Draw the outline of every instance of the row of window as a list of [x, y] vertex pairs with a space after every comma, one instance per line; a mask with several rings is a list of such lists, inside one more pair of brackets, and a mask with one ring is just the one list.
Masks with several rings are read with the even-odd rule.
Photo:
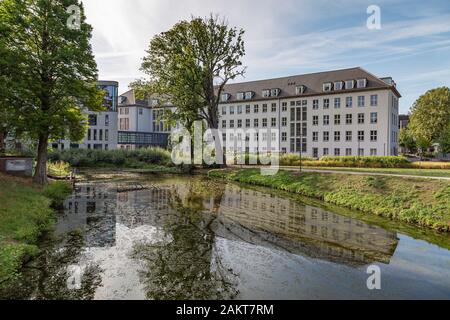
[[[378, 131], [376, 130], [371, 130], [370, 133], [369, 138], [370, 136], [370, 142], [377, 142], [378, 140]], [[357, 141], [360, 142], [364, 142], [365, 140], [365, 131], [357, 131]], [[353, 139], [353, 131], [346, 131], [345, 134], [345, 141], [350, 143]], [[322, 141], [325, 142], [329, 142], [330, 140], [330, 131], [326, 131], [322, 133]], [[340, 142], [343, 137], [341, 137], [341, 132], [339, 131], [335, 131], [334, 134], [334, 142]], [[315, 142], [319, 142], [319, 132], [313, 132], [312, 135], [312, 141]]]
[[[89, 114], [88, 117], [88, 122], [89, 126], [97, 126], [98, 122], [98, 115], [96, 114]], [[105, 126], [109, 126], [109, 122], [110, 122], [108, 113], [107, 115], [106, 113], [104, 120], [105, 120], [104, 124]]]
[[[247, 114], [254, 113], [256, 114], [260, 112], [260, 105], [258, 104], [253, 105], [253, 111], [251, 105], [247, 105], [243, 106], [242, 105], [234, 106], [222, 106], [222, 115], [228, 115], [226, 114], [234, 115], [235, 113], [240, 114], [246, 113]], [[297, 101], [291, 101], [290, 104], [291, 107], [297, 106], [308, 107], [308, 100], [299, 100]], [[366, 96], [358, 96], [357, 101], [358, 107], [366, 107]], [[378, 95], [370, 95], [370, 106], [374, 107], [378, 106]], [[322, 100], [322, 105], [323, 109], [329, 109], [331, 105], [331, 101], [328, 97]], [[353, 108], [353, 97], [346, 97], [345, 102], [345, 108]], [[342, 102], [341, 98], [334, 98], [334, 108], [338, 109], [341, 108]], [[313, 102], [313, 110], [318, 110], [320, 107], [320, 100], [316, 98]], [[277, 103], [270, 103], [270, 112], [277, 112]], [[261, 109], [263, 113], [269, 112], [269, 104], [263, 104]], [[288, 108], [288, 102], [282, 102], [282, 111], [286, 112]]]
[[[341, 156], [345, 155], [346, 156], [354, 156], [352, 148], [345, 148], [345, 150], [340, 148], [334, 148], [334, 156]], [[363, 148], [358, 148], [356, 152], [357, 156], [365, 156], [365, 149]], [[378, 152], [376, 148], [371, 148], [369, 151], [370, 156], [377, 156]], [[326, 156], [330, 155], [330, 149], [328, 148], [323, 148], [322, 151], [322, 156]], [[313, 148], [313, 155], [314, 159], [319, 157], [319, 148]]]
[[[371, 113], [370, 114], [370, 124], [377, 124], [378, 122], [378, 114], [377, 112], [373, 112]], [[359, 113], [357, 116], [357, 123], [360, 124], [365, 124], [366, 120], [366, 115], [363, 113]], [[352, 125], [353, 123], [353, 114], [346, 114], [345, 117], [345, 123], [347, 125]], [[337, 114], [338, 115], [334, 115], [334, 124], [337, 125], [341, 125], [341, 124], [344, 120], [344, 119], [342, 119], [341, 115]], [[323, 115], [322, 118], [322, 123], [325, 127], [326, 126], [330, 125], [330, 116], [328, 115]], [[315, 115], [314, 117], [313, 115], [313, 126], [318, 126], [319, 124], [319, 116]]]
[[104, 129], [88, 129], [87, 134], [87, 140], [90, 141], [109, 141], [109, 131], [108, 129], [102, 130]]
[[[259, 119], [253, 119], [253, 126], [252, 126], [251, 119], [245, 119], [245, 127], [248, 128], [252, 127], [256, 128], [259, 128], [260, 123]], [[236, 123], [235, 120], [229, 120], [229, 128], [235, 128], [235, 123], [237, 128], [242, 128], [244, 123], [242, 119], [238, 119]], [[270, 122], [271, 127], [277, 127], [277, 118], [272, 118], [271, 117]], [[268, 125], [268, 120], [270, 119], [264, 118], [262, 120], [262, 127], [267, 129]], [[282, 118], [282, 126], [287, 126], [287, 118]], [[227, 128], [227, 120], [222, 120], [222, 128]]]

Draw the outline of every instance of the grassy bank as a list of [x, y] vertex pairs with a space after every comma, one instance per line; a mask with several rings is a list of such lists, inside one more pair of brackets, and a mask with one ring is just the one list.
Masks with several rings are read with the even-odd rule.
[[301, 173], [282, 171], [273, 176], [262, 176], [259, 169], [244, 169], [242, 170], [213, 170], [209, 172], [209, 176], [282, 190], [322, 200], [326, 202], [359, 211], [434, 229], [440, 231], [450, 232], [450, 182], [444, 181], [431, 181], [420, 179], [390, 177], [358, 176], [334, 174], [310, 173]]
[[37, 243], [40, 235], [51, 227], [54, 208], [61, 206], [64, 199], [71, 191], [70, 187], [66, 183], [56, 182], [43, 189], [36, 187], [27, 179], [15, 178], [0, 174], [0, 286], [5, 285], [19, 276], [19, 270], [24, 260], [35, 255], [38, 251]]
[[376, 173], [385, 174], [402, 175], [419, 176], [428, 177], [446, 177], [450, 178], [450, 169], [422, 169], [390, 168], [356, 168], [334, 167], [311, 167], [309, 166], [304, 169], [318, 170], [341, 171], [347, 171], [367, 173]]

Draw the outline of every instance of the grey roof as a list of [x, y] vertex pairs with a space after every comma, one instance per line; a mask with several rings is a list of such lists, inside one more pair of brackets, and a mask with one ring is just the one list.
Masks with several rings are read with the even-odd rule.
[[[279, 95], [276, 99], [280, 98], [297, 97], [351, 92], [358, 91], [363, 91], [381, 89], [388, 89], [393, 90], [400, 98], [400, 94], [395, 87], [395, 83], [389, 84], [358, 66], [354, 68], [322, 72], [300, 75], [271, 79], [231, 84], [225, 86], [223, 93], [232, 94], [227, 103], [237, 102], [237, 93], [250, 91], [254, 92], [254, 97], [250, 100], [240, 100], [243, 102], [258, 100], [266, 100], [271, 99], [262, 97], [262, 91], [268, 89], [280, 89], [281, 91]], [[367, 87], [362, 89], [354, 89], [329, 92], [323, 92], [323, 83], [352, 80], [367, 79]], [[306, 86], [306, 90], [304, 94], [300, 95], [296, 94], [296, 87], [301, 86]]]

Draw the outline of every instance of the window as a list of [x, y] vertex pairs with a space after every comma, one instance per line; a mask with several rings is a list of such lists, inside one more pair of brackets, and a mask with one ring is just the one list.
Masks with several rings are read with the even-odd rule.
[[276, 127], [277, 125], [277, 119], [275, 118], [271, 118], [271, 127]]
[[254, 106], [254, 113], [259, 113], [259, 105], [257, 104], [255, 105]]
[[268, 108], [267, 104], [263, 104], [263, 108], [262, 112], [265, 113], [267, 113], [268, 109]]
[[87, 138], [87, 140], [91, 140], [91, 129], [88, 129]]
[[103, 129], [100, 129], [99, 132], [99, 140], [102, 141], [103, 139]]
[[358, 140], [359, 142], [363, 142], [365, 137], [364, 131], [358, 131]]
[[287, 102], [283, 102], [282, 105], [282, 111], [285, 112], [287, 111]]
[[105, 129], [105, 141], [109, 141], [109, 130], [107, 129]]
[[346, 114], [346, 123], [347, 125], [351, 125], [352, 123], [352, 114]]
[[93, 131], [93, 140], [96, 141], [97, 139], [97, 131], [95, 128]]
[[371, 150], [370, 148], [370, 155], [373, 156], [377, 156], [377, 149], [376, 148], [372, 148]]
[[377, 124], [378, 122], [378, 115], [375, 111], [374, 113], [371, 113], [370, 116], [370, 120], [371, 124]]
[[319, 116], [315, 116], [317, 115], [313, 116], [313, 126], [318, 126], [319, 124]]
[[105, 115], [105, 126], [109, 126], [109, 115], [107, 115], [109, 114]]
[[234, 115], [235, 112], [234, 109], [235, 111], [234, 106], [230, 106], [230, 115]]
[[370, 100], [370, 105], [373, 106], [377, 106], [378, 104], [378, 95], [371, 95]]
[[357, 82], [357, 88], [366, 88], [367, 86], [367, 79], [358, 79]]
[[358, 107], [364, 107], [365, 105], [365, 96], [358, 96]]
[[226, 115], [227, 113], [227, 109], [224, 105], [222, 108], [222, 115]]
[[230, 97], [230, 94], [226, 93], [223, 93], [221, 96], [221, 101], [224, 102], [228, 101]]
[[329, 115], [324, 115], [323, 118], [323, 125], [329, 125]]
[[351, 97], [346, 97], [346, 107], [348, 108], [352, 108], [353, 104], [353, 98]]
[[352, 140], [352, 131], [346, 131], [346, 140], [347, 142], [351, 142]]
[[377, 140], [378, 135], [376, 130], [374, 130], [370, 132], [370, 141], [372, 142], [376, 142]]
[[364, 124], [365, 122], [365, 114], [363, 113], [359, 113], [358, 116], [358, 124]]
[[336, 142], [340, 142], [341, 138], [341, 133], [339, 131], [335, 131], [337, 132], [334, 132], [334, 141]]
[[244, 100], [245, 95], [246, 94], [242, 92], [238, 92], [237, 95], [237, 100]]
[[90, 114], [88, 117], [88, 122], [90, 126], [96, 126], [97, 124], [97, 115], [94, 114]]
[[238, 128], [242, 128], [242, 119], [239, 119], [237, 122], [237, 126]]
[[271, 89], [270, 93], [272, 97], [275, 97], [279, 96], [279, 95], [281, 91], [280, 89]]
[[323, 90], [324, 92], [328, 92], [332, 91], [332, 85], [333, 87], [332, 83], [324, 83], [323, 86]]
[[334, 108], [337, 109], [341, 108], [341, 98], [335, 98], [334, 101]]
[[266, 90], [268, 89], [262, 91], [262, 96], [265, 98], [270, 97], [270, 90]]
[[318, 148], [313, 148], [313, 156], [314, 158], [318, 158], [318, 152], [319, 154]]
[[323, 150], [323, 154], [324, 156], [328, 156], [329, 154], [329, 149], [328, 148], [324, 148]]
[[358, 156], [361, 156], [359, 157], [364, 156], [364, 149], [363, 148], [359, 148], [358, 151]]
[[272, 103], [271, 108], [271, 112], [276, 112], [277, 110], [277, 104], [276, 103]]
[[227, 121], [226, 120], [222, 120], [222, 128], [226, 128], [227, 124]]
[[346, 148], [346, 156], [352, 156], [352, 149], [350, 148]]
[[336, 156], [340, 156], [341, 155], [340, 150], [339, 148], [335, 148], [334, 151], [334, 155]]
[[285, 127], [287, 126], [287, 117], [283, 117], [282, 120], [282, 126]]
[[307, 86], [302, 85], [301, 86], [297, 86], [296, 89], [296, 94], [298, 95], [303, 94], [305, 93], [307, 88], [305, 87]]
[[319, 138], [319, 132], [313, 132], [313, 139], [312, 137], [313, 141], [314, 142], [318, 142]]
[[139, 115], [143, 115], [143, 108], [139, 108]]
[[242, 106], [240, 105], [238, 106], [237, 107], [237, 114], [242, 114]]
[[353, 80], [348, 80], [346, 81], [345, 82], [345, 86], [347, 90], [351, 89], [355, 89], [354, 88], [355, 81]]
[[230, 120], [230, 128], [234, 128], [234, 124], [235, 124], [234, 120]]
[[323, 132], [323, 140], [324, 142], [328, 142], [329, 140], [329, 133], [330, 132], [327, 131]]
[[124, 131], [128, 131], [129, 129], [129, 118], [121, 118], [119, 121], [119, 130]]
[[267, 128], [268, 122], [267, 118], [263, 118], [262, 121], [262, 126], [263, 128]]
[[340, 125], [341, 123], [341, 115], [335, 115], [334, 118], [334, 124], [336, 125]]
[[287, 132], [282, 132], [282, 141], [285, 142], [287, 141]]
[[314, 101], [313, 99], [313, 110], [318, 110], [319, 108], [319, 100], [315, 99]]
[[325, 109], [329, 109], [330, 101], [329, 99], [324, 99], [323, 102], [323, 108]]
[[245, 95], [245, 99], [248, 100], [252, 99], [254, 95], [254, 93], [250, 91], [248, 92], [246, 92]]
[[255, 119], [253, 120], [254, 122], [254, 127], [257, 128], [259, 127], [259, 119]]
[[246, 125], [245, 123], [246, 128], [249, 128], [251, 126], [251, 122], [250, 119], [246, 119], [245, 121]]
[[334, 85], [334, 89], [337, 90], [342, 90], [343, 88], [343, 81], [337, 81], [339, 82], [335, 82]]
[[295, 101], [291, 101], [290, 104], [291, 108], [293, 106], [295, 106]]

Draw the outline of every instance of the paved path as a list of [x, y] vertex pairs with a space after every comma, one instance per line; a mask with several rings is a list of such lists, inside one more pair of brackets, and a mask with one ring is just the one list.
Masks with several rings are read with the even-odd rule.
[[[445, 177], [423, 176], [414, 175], [394, 174], [387, 173], [369, 172], [347, 171], [332, 170], [328, 170], [312, 169], [302, 168], [302, 172], [313, 172], [329, 174], [336, 174], [359, 175], [382, 176], [392, 177], [411, 178], [427, 179], [438, 180], [446, 180], [450, 181], [450, 177]], [[294, 167], [280, 166], [279, 168], [282, 170], [298, 172], [300, 168]], [[261, 168], [261, 166], [251, 166], [249, 165], [242, 168]], [[238, 165], [234, 165], [230, 167], [240, 168], [242, 167]]]

